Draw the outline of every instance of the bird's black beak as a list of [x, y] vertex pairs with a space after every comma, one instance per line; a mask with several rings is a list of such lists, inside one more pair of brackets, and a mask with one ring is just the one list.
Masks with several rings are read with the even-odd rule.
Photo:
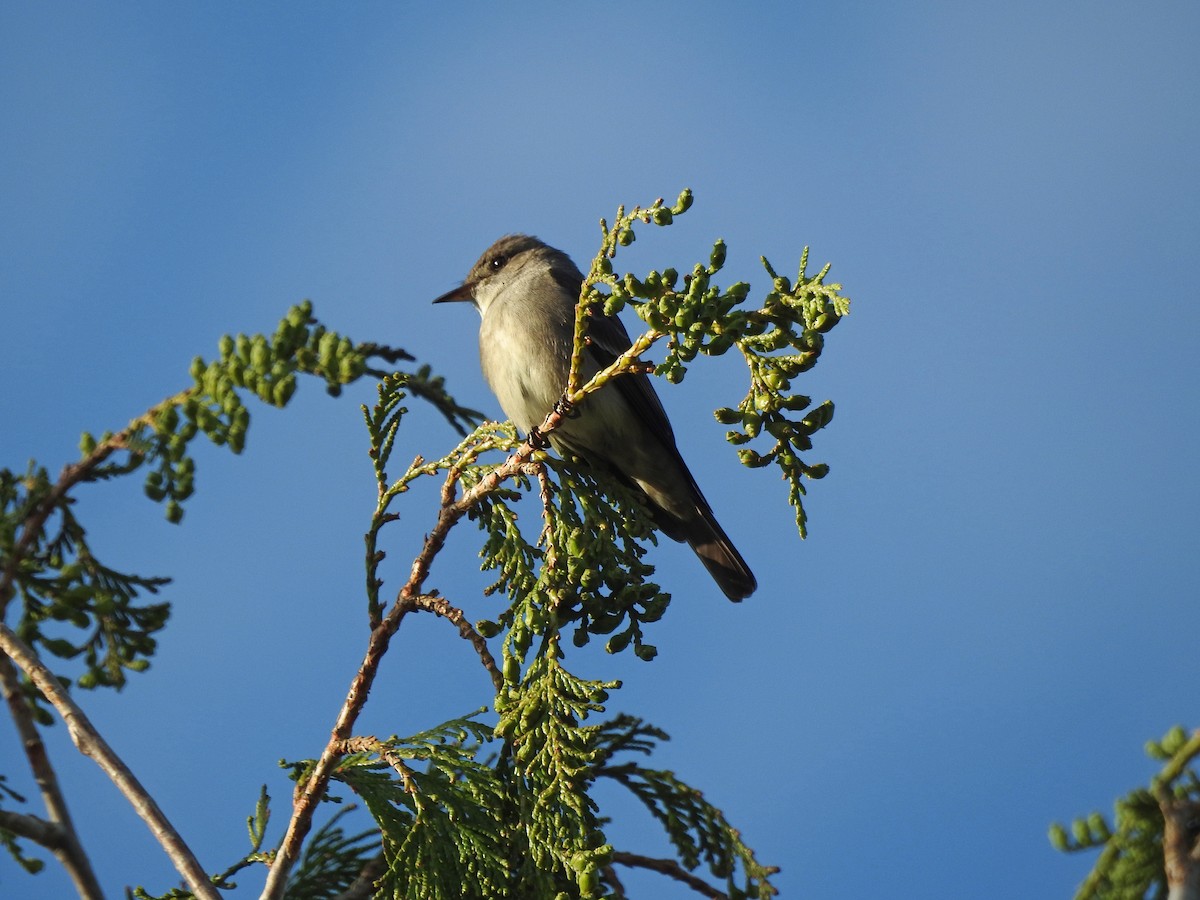
[[473, 294], [474, 284], [471, 282], [464, 282], [462, 285], [438, 297], [431, 302], [438, 303], [462, 301], [473, 302], [474, 300]]

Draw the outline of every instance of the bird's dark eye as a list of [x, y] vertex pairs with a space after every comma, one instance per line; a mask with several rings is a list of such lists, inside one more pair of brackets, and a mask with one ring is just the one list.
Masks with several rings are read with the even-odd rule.
[[500, 254], [492, 257], [489, 264], [492, 271], [498, 271], [504, 266], [507, 261], [507, 256]]

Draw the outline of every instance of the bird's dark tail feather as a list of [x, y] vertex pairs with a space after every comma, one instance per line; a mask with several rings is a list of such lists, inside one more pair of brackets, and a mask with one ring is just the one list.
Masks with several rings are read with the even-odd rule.
[[738, 602], [752, 594], [757, 586], [756, 580], [745, 561], [710, 513], [698, 518], [690, 526], [684, 537], [723, 592], [730, 600]]

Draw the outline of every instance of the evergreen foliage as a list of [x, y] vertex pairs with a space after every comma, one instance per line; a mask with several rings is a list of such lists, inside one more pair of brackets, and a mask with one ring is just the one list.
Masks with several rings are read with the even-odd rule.
[[[654, 579], [648, 552], [656, 540], [654, 522], [639, 498], [605, 471], [545, 453], [543, 435], [611, 379], [649, 370], [677, 384], [698, 357], [736, 350], [746, 359], [749, 382], [742, 400], [716, 409], [744, 466], [778, 466], [804, 536], [803, 480], [823, 477], [828, 467], [802, 459], [834, 409], [793, 391], [793, 382], [819, 359], [826, 334], [849, 310], [839, 285], [806, 274], [807, 249], [794, 283], [763, 263], [773, 283], [761, 303], [751, 304], [749, 284], [716, 285], [726, 254], [722, 240], [683, 277], [670, 268], [641, 277], [615, 272], [613, 259], [643, 225], [668, 225], [692, 205], [688, 190], [673, 204], [619, 210], [611, 226], [601, 220], [602, 244], [580, 292], [571, 378], [560, 404], [529, 439], [458, 404], [426, 366], [405, 373], [378, 370], [371, 361], [412, 361], [404, 352], [353, 341], [317, 323], [307, 302], [291, 309], [273, 335], [222, 337], [216, 360], [192, 362], [192, 384], [114, 434], [82, 438], [83, 457], [56, 480], [34, 465], [21, 475], [0, 471], [0, 548], [4, 561], [0, 601], [20, 600], [16, 636], [44, 655], [83, 660], [80, 687], [122, 686], [127, 671], [143, 671], [156, 648], [154, 635], [167, 623], [168, 605], [146, 602], [167, 580], [121, 573], [96, 561], [71, 510], [70, 490], [80, 483], [145, 471], [144, 491], [178, 523], [197, 477], [189, 443], [200, 433], [237, 453], [244, 448], [250, 418], [246, 397], [286, 406], [302, 375], [320, 378], [330, 394], [368, 374], [380, 379], [377, 402], [363, 411], [378, 494], [366, 537], [366, 612], [371, 631], [368, 652], [322, 756], [288, 765], [297, 786], [287, 833], [273, 849], [266, 843], [271, 810], [265, 789], [249, 821], [251, 852], [210, 881], [231, 888], [233, 874], [258, 863], [272, 866], [267, 894], [302, 898], [331, 897], [371, 880], [378, 895], [399, 898], [625, 898], [618, 867], [652, 868], [711, 897], [769, 898], [775, 868], [760, 864], [725, 815], [673, 772], [640, 764], [667, 735], [635, 717], [602, 718], [619, 683], [583, 679], [568, 668], [567, 653], [588, 653], [591, 636], [603, 636], [606, 652], [632, 651], [647, 662], [658, 652], [646, 636], [667, 614], [671, 598]], [[446, 618], [470, 641], [496, 686], [490, 707], [407, 738], [358, 735], [352, 730], [388, 643], [408, 613], [423, 611]], [[425, 583], [447, 534], [464, 517], [481, 529], [481, 566], [496, 577], [487, 592], [495, 611], [473, 623]], [[383, 597], [379, 566], [397, 502], [420, 477], [441, 480], [441, 507], [409, 579], [394, 598]], [[627, 788], [662, 826], [677, 858], [657, 861], [614, 847], [592, 790], [602, 778]], [[397, 478], [389, 474], [411, 395], [432, 403], [464, 438], [432, 462], [418, 456]], [[590, 316], [631, 305], [647, 327], [630, 349], [584, 385], [578, 375]], [[358, 794], [378, 829], [350, 834], [343, 829], [346, 805], [308, 836], [314, 814], [344, 802], [329, 792], [333, 781]], [[51, 714], [40, 693], [25, 683], [31, 711], [45, 724]], [[22, 860], [19, 835], [0, 830], [0, 842]], [[641, 357], [660, 341], [666, 355], [655, 366]]]
[[1099, 811], [1073, 820], [1069, 829], [1060, 823], [1051, 825], [1049, 836], [1052, 845], [1062, 852], [1101, 851], [1096, 863], [1076, 894], [1076, 900], [1135, 900], [1167, 898], [1169, 891], [1164, 852], [1164, 834], [1167, 816], [1181, 813], [1193, 847], [1200, 848], [1200, 775], [1195, 766], [1200, 754], [1200, 729], [1190, 735], [1180, 726], [1175, 726], [1159, 741], [1147, 741], [1146, 752], [1150, 758], [1165, 763], [1148, 787], [1139, 787], [1117, 800], [1111, 821]]

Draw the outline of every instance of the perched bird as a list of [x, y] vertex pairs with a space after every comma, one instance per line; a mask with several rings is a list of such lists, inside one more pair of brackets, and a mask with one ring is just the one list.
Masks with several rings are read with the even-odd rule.
[[[561, 398], [567, 383], [573, 346], [575, 310], [584, 276], [567, 255], [532, 236], [510, 235], [497, 240], [476, 262], [463, 284], [432, 302], [471, 301], [482, 315], [479, 337], [482, 371], [506, 415], [525, 433], [538, 426]], [[571, 453], [604, 467], [646, 495], [657, 526], [672, 539], [688, 542], [726, 596], [737, 602], [756, 590], [756, 578], [718, 523], [677, 448], [672, 427], [647, 375], [638, 373], [618, 376], [578, 405], [577, 414], [546, 435], [555, 450]], [[590, 318], [580, 385], [632, 346], [629, 336], [619, 319], [597, 313]]]

